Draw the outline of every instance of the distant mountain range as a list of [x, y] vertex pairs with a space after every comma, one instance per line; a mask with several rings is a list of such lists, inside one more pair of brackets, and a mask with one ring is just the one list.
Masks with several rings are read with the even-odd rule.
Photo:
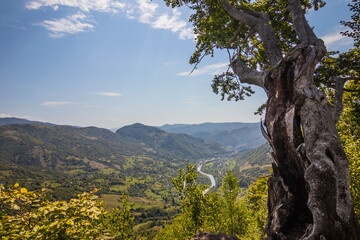
[[[205, 140], [216, 142], [234, 151], [241, 151], [258, 147], [266, 142], [261, 133], [260, 127], [260, 123], [252, 123], [231, 122], [227, 123], [213, 123], [191, 124], [168, 124], [158, 127], [156, 127], [168, 133], [181, 133]], [[0, 126], [12, 124], [22, 124], [31, 123], [51, 126], [55, 126], [55, 124], [28, 120], [17, 118], [0, 118]], [[120, 129], [114, 127], [111, 131], [115, 133]]]
[[[169, 179], [175, 175], [179, 168], [184, 167], [186, 161], [195, 163], [198, 159], [211, 157], [229, 153], [222, 145], [183, 134], [171, 134], [157, 128], [136, 124], [124, 127], [114, 133], [109, 130], [93, 127], [84, 128], [43, 124], [16, 124], [17, 123], [0, 126], [0, 183], [11, 184], [18, 181], [27, 187], [32, 188], [39, 186], [56, 189], [55, 193], [62, 197], [84, 190], [90, 190], [96, 187], [102, 188], [105, 192], [118, 194], [125, 191], [132, 195], [146, 197], [138, 185], [145, 187], [143, 177], [147, 178], [147, 188], [151, 189], [150, 184], [156, 186], [150, 195], [154, 197], [154, 192], [158, 191], [160, 185], [165, 189], [169, 184]], [[128, 178], [137, 180], [126, 182]]]
[[0, 126], [14, 124], [38, 124], [43, 125], [54, 126], [55, 124], [43, 122], [27, 120], [27, 119], [16, 118], [10, 117], [12, 118], [0, 118]]
[[248, 149], [253, 149], [265, 143], [266, 141], [263, 137], [261, 133], [260, 127], [260, 123], [245, 123], [236, 122], [232, 123], [213, 123], [191, 124], [184, 124], [164, 125], [159, 128], [170, 133], [182, 133], [190, 135], [199, 138], [214, 141], [222, 145], [230, 147], [236, 151], [240, 151]]
[[195, 138], [191, 136], [183, 134], [170, 134], [160, 129], [139, 124], [132, 125], [121, 128], [115, 133], [108, 130], [94, 127], [81, 128], [68, 126], [54, 126], [34, 124], [9, 124], [0, 127], [0, 153], [1, 161], [9, 163], [15, 163], [26, 164], [37, 166], [50, 167], [54, 169], [62, 169], [64, 164], [69, 167], [71, 161], [67, 161], [72, 156], [82, 159], [88, 158], [89, 161], [94, 161], [93, 165], [96, 166], [100, 158], [104, 158], [109, 164], [113, 164], [112, 159], [119, 161], [126, 156], [145, 155], [174, 161], [188, 159], [197, 159], [227, 153], [226, 149], [217, 143]]
[[[169, 185], [169, 180], [187, 161], [195, 163], [200, 159], [220, 156], [224, 159], [230, 158], [238, 163], [234, 170], [239, 174], [243, 174], [246, 169], [250, 181], [252, 171], [248, 167], [244, 170], [244, 159], [250, 159], [254, 156], [264, 155], [265, 150], [251, 150], [264, 142], [261, 136], [258, 123], [209, 123], [188, 125], [188, 124], [165, 125], [161, 127], [152, 127], [138, 123], [120, 128], [115, 133], [109, 130], [95, 127], [84, 127], [62, 126], [49, 123], [45, 123], [16, 118], [0, 118], [0, 183], [9, 184], [18, 181], [33, 189], [39, 186], [55, 189], [54, 193], [59, 194], [63, 197], [73, 193], [98, 187], [109, 193], [119, 194], [125, 191], [132, 195], [146, 197], [140, 188], [146, 182], [138, 179], [148, 179], [146, 185], [152, 192], [149, 196], [158, 191], [160, 185], [164, 187]], [[261, 159], [261, 156], [253, 158], [268, 164], [268, 158]], [[247, 164], [256, 166], [261, 164], [253, 164], [250, 160], [246, 160]], [[235, 156], [233, 149], [241, 151]], [[78, 180], [79, 184], [71, 185]], [[253, 151], [255, 155], [251, 155]]]
[[[49, 123], [36, 122], [17, 118], [0, 118], [0, 184], [9, 187], [18, 182], [22, 187], [32, 190], [46, 188], [48, 197], [56, 199], [69, 199], [75, 197], [79, 193], [97, 188], [104, 201], [110, 206], [117, 206], [122, 193], [129, 195], [129, 199], [134, 203], [138, 212], [148, 211], [157, 213], [149, 215], [143, 215], [143, 221], [154, 223], [162, 219], [168, 221], [167, 216], [177, 211], [173, 205], [176, 194], [170, 180], [185, 166], [186, 162], [197, 163], [205, 159], [211, 159], [211, 169], [205, 170], [214, 175], [220, 184], [224, 171], [231, 169], [240, 180], [242, 187], [246, 187], [260, 175], [268, 172], [270, 160], [265, 153], [270, 150], [266, 144], [255, 149], [250, 149], [260, 142], [260, 136], [258, 132], [259, 124], [237, 123], [185, 125], [166, 125], [160, 128], [148, 126], [138, 123], [120, 128], [115, 132], [105, 129], [94, 127], [84, 127], [62, 126]], [[237, 153], [219, 143], [224, 143], [228, 146], [239, 149], [248, 149]], [[201, 181], [209, 180], [199, 177]]]

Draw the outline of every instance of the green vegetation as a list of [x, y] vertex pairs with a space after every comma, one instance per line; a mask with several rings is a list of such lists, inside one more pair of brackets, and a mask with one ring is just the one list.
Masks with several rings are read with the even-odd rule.
[[[175, 175], [178, 168], [183, 166], [186, 160], [196, 161], [200, 157], [206, 157], [224, 153], [224, 149], [218, 144], [210, 143], [181, 134], [170, 134], [158, 129], [138, 124], [133, 126], [129, 126], [115, 134], [107, 130], [93, 127], [85, 128], [80, 128], [65, 126], [51, 126], [31, 124], [15, 124], [0, 126], [0, 183], [9, 186], [17, 182], [30, 190], [42, 188], [48, 188], [51, 196], [56, 199], [69, 199], [79, 193], [101, 187], [101, 193], [122, 195], [120, 194], [125, 193], [134, 197], [143, 197], [157, 201], [162, 198], [165, 202], [171, 200], [171, 195], [168, 180]], [[129, 136], [124, 132], [134, 130], [139, 135]], [[199, 148], [199, 152], [194, 151]]]
[[[200, 157], [206, 157], [224, 153], [224, 148], [215, 143], [210, 143], [182, 134], [168, 134], [164, 131], [138, 124], [133, 126], [126, 127], [124, 131], [116, 133], [94, 127], [84, 128], [79, 128], [67, 126], [52, 126], [32, 124], [16, 124], [0, 126], [0, 183], [8, 187], [17, 182], [30, 191], [43, 188], [48, 190], [44, 193], [49, 200], [68, 201], [83, 192], [88, 192], [95, 188], [100, 189], [96, 194], [101, 195], [107, 209], [117, 207], [123, 193], [129, 195], [129, 200], [133, 203], [136, 217], [135, 224], [142, 224], [143, 228], [139, 228], [139, 234], [150, 235], [149, 230], [161, 225], [170, 220], [179, 211], [172, 205], [175, 192], [168, 180], [176, 175], [177, 169], [184, 166], [186, 160], [196, 161]], [[124, 133], [125, 130], [130, 132], [136, 130], [137, 135], [129, 136]]]
[[[346, 92], [343, 97], [344, 103], [344, 109], [339, 121], [337, 125], [344, 149], [346, 153], [349, 160], [350, 175], [351, 185], [350, 184], [353, 201], [355, 212], [358, 216], [359, 219], [360, 215], [360, 101], [359, 94], [355, 92]], [[360, 86], [359, 82], [353, 83], [349, 82], [346, 86], [347, 89], [350, 89], [360, 91]]]
[[20, 188], [18, 183], [6, 190], [2, 186], [0, 189], [0, 235], [1, 239], [44, 239], [113, 239], [122, 240], [133, 239], [133, 230], [134, 218], [131, 205], [123, 194], [122, 205], [117, 207], [109, 213], [106, 212], [101, 202], [97, 200], [98, 197], [94, 194], [97, 190], [87, 193], [79, 194], [78, 198], [67, 201], [49, 201], [44, 193], [45, 189], [35, 192], [29, 191], [25, 188]]
[[228, 234], [235, 235], [243, 239], [263, 239], [265, 236], [264, 228], [266, 223], [267, 178], [262, 178], [252, 185], [244, 195], [240, 196], [240, 191], [239, 182], [232, 173], [228, 171], [222, 181], [221, 191], [203, 194], [203, 190], [207, 187], [196, 182], [197, 174], [195, 165], [188, 165], [186, 170], [180, 170], [178, 176], [172, 181], [179, 194], [179, 198], [181, 207], [181, 214], [175, 218], [170, 225], [166, 225], [164, 229], [157, 234], [155, 238], [159, 240], [166, 239], [174, 239], [183, 240], [191, 238], [197, 231], [223, 233]]
[[[175, 206], [167, 210], [161, 207], [141, 208], [134, 210], [134, 204], [130, 203], [131, 199], [123, 194], [118, 205], [107, 212], [102, 202], [95, 194], [98, 190], [80, 194], [76, 197], [67, 201], [61, 200], [50, 200], [46, 193], [46, 189], [35, 191], [30, 191], [22, 187], [18, 183], [7, 189], [0, 187], [0, 235], [2, 239], [116, 239], [120, 240], [135, 239], [189, 239], [197, 230], [219, 232], [235, 235], [244, 239], [260, 239], [264, 237], [264, 226], [266, 222], [266, 206], [267, 192], [266, 178], [260, 179], [250, 187], [244, 195], [239, 196], [240, 189], [238, 181], [229, 170], [224, 177], [220, 192], [207, 194], [202, 194], [206, 186], [196, 183], [197, 174], [195, 165], [188, 165], [186, 171], [180, 170], [179, 174], [172, 181], [179, 194], [181, 214]], [[157, 226], [166, 225], [162, 230]], [[180, 214], [174, 219], [174, 214]], [[165, 222], [172, 222], [167, 226]], [[177, 205], [174, 201], [173, 205]]]
[[[246, 188], [252, 183], [256, 181], [259, 177], [264, 175], [268, 175], [271, 167], [270, 148], [269, 144], [264, 144], [252, 150], [246, 150], [239, 152], [234, 155], [224, 157], [220, 157], [206, 163], [203, 167], [204, 172], [212, 174], [218, 182], [216, 183], [219, 185], [221, 184], [221, 180], [225, 175], [228, 170], [231, 170], [235, 176], [239, 179], [241, 188]], [[204, 177], [200, 177], [205, 179], [207, 181], [200, 181], [206, 183], [208, 180]]]
[[337, 126], [343, 147], [349, 161], [350, 179], [350, 186], [353, 203], [356, 215], [358, 220], [360, 219], [360, 95], [360, 84], [359, 80], [360, 76], [359, 68], [360, 56], [360, 30], [359, 26], [360, 14], [360, 3], [356, 0], [352, 0], [348, 5], [353, 13], [350, 21], [342, 21], [341, 24], [347, 27], [346, 31], [341, 34], [353, 38], [354, 42], [354, 47], [346, 52], [339, 54], [335, 52], [330, 53], [323, 59], [316, 72], [315, 79], [320, 87], [325, 89], [329, 100], [334, 107], [335, 111], [334, 117], [337, 122]]

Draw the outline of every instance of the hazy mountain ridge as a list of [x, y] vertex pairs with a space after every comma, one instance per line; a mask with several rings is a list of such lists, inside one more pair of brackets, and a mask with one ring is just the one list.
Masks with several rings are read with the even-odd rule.
[[261, 133], [260, 127], [260, 123], [246, 123], [235, 122], [231, 123], [213, 123], [191, 124], [177, 124], [169, 125], [169, 124], [159, 127], [161, 129], [167, 132], [172, 133], [184, 133], [196, 137], [203, 139], [207, 139], [218, 143], [225, 146], [230, 146], [234, 150], [239, 151], [249, 149], [253, 149], [265, 143], [266, 141], [263, 137]]
[[[182, 134], [169, 134], [159, 129], [138, 124], [127, 126], [115, 133], [108, 130], [94, 127], [79, 128], [67, 126], [52, 126], [33, 124], [13, 124], [0, 127], [0, 152], [1, 160], [7, 162], [21, 163], [22, 164], [27, 163], [35, 166], [40, 165], [40, 158], [43, 165], [50, 166], [59, 166], [54, 169], [61, 169], [60, 165], [53, 162], [60, 161], [66, 162], [70, 156], [74, 156], [78, 158], [88, 158], [94, 161], [103, 158], [121, 160], [126, 156], [143, 155], [153, 156], [171, 160], [190, 159], [195, 159], [225, 153], [225, 149], [217, 143], [211, 143]], [[40, 157], [33, 152], [41, 151], [44, 156]], [[152, 134], [160, 131], [160, 134]], [[200, 151], [195, 152], [196, 148]]]
[[116, 133], [126, 138], [135, 141], [141, 145], [145, 145], [155, 152], [166, 152], [167, 155], [181, 157], [192, 156], [192, 158], [198, 158], [211, 157], [215, 155], [227, 153], [226, 149], [218, 143], [208, 141], [193, 137], [189, 135], [185, 134], [180, 134], [168, 133], [158, 128], [152, 127], [137, 123], [129, 126], [126, 126], [117, 130]]
[[13, 117], [9, 117], [7, 118], [0, 118], [0, 126], [6, 125], [17, 124], [38, 124], [42, 125], [55, 126], [55, 124], [44, 122], [37, 121], [33, 121], [25, 119], [17, 118]]
[[[97, 187], [102, 188], [104, 192], [117, 194], [131, 190], [131, 194], [144, 197], [155, 196], [160, 186], [168, 185], [169, 180], [185, 163], [187, 159], [194, 164], [200, 159], [218, 157], [238, 162], [236, 169], [242, 168], [241, 155], [252, 150], [239, 152], [239, 159], [235, 159], [221, 144], [201, 139], [185, 134], [168, 133], [158, 128], [139, 124], [134, 124], [118, 129], [116, 133], [109, 130], [95, 127], [84, 127], [86, 128], [30, 123], [32, 124], [11, 124], [0, 126], [0, 183], [12, 183], [16, 181], [22, 182], [30, 187], [35, 185], [49, 187], [55, 187], [60, 194], [71, 194], [66, 189], [75, 187], [71, 183], [78, 182], [81, 190], [88, 190]], [[228, 138], [229, 144], [233, 141], [237, 141], [235, 132], [245, 131], [249, 134], [256, 130], [248, 127], [256, 124], [245, 124], [233, 123], [231, 127], [233, 138]], [[217, 124], [208, 123], [195, 130], [203, 130], [209, 125], [215, 132]], [[226, 131], [218, 131], [217, 137], [231, 136]], [[144, 195], [145, 189], [152, 189], [150, 195]], [[251, 175], [250, 168], [246, 168], [246, 175]], [[144, 182], [144, 177], [150, 177], [151, 181]], [[223, 124], [223, 129], [229, 124]], [[132, 180], [127, 183], [129, 176]], [[226, 165], [220, 167], [226, 169]], [[58, 189], [64, 189], [65, 193]], [[151, 188], [152, 185], [157, 187]]]
[[187, 160], [194, 163], [200, 158], [226, 153], [223, 147], [216, 143], [212, 143], [183, 134], [169, 134], [159, 129], [139, 124], [128, 126], [114, 133], [109, 130], [93, 127], [82, 128], [66, 126], [53, 126], [34, 124], [8, 124], [0, 127], [0, 182], [6, 185], [18, 182], [30, 189], [44, 187], [55, 190], [53, 194], [60, 198], [71, 198], [73, 194], [91, 190], [95, 188], [101, 188], [102, 193], [120, 194], [124, 192], [136, 197], [141, 197], [155, 201], [162, 201], [162, 196], [169, 196], [169, 193], [162, 193], [170, 190], [169, 180], [176, 174], [179, 168], [183, 168]]
[[[155, 225], [168, 220], [177, 212], [176, 207], [172, 206], [175, 193], [170, 181], [185, 165], [187, 160], [192, 163], [196, 163], [205, 158], [210, 159], [215, 157], [219, 159], [228, 159], [236, 164], [236, 175], [246, 173], [244, 186], [255, 178], [248, 174], [260, 172], [247, 167], [245, 173], [238, 170], [245, 164], [239, 159], [235, 159], [240, 162], [238, 166], [233, 158], [241, 155], [228, 152], [223, 146], [217, 143], [183, 134], [168, 133], [158, 128], [139, 124], [134, 124], [118, 129], [116, 133], [109, 130], [95, 127], [77, 127], [29, 123], [25, 124], [16, 123], [0, 126], [0, 183], [9, 186], [19, 182], [22, 187], [30, 189], [46, 188], [49, 195], [56, 199], [72, 199], [76, 194], [96, 188], [101, 189], [99, 193], [108, 206], [117, 206], [122, 193], [128, 194], [131, 201], [135, 203], [138, 212], [148, 212], [152, 215], [139, 215], [140, 222], [148, 222]], [[223, 170], [228, 170], [230, 165], [222, 164]], [[214, 161], [213, 170], [217, 172], [217, 165]], [[250, 155], [253, 150], [245, 151]], [[217, 181], [221, 181], [219, 176]], [[202, 179], [207, 183], [207, 179]]]

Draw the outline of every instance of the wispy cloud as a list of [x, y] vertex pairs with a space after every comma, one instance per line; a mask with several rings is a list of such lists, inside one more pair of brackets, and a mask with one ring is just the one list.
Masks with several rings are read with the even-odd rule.
[[63, 101], [47, 101], [40, 104], [42, 106], [51, 107], [55, 107], [65, 105], [76, 104], [75, 102]]
[[183, 72], [176, 74], [179, 76], [193, 76], [210, 75], [214, 75], [219, 74], [227, 70], [228, 66], [228, 63], [215, 63], [217, 64], [213, 64], [205, 66], [201, 68], [195, 69], [190, 75], [190, 72]]
[[353, 42], [352, 38], [347, 37], [342, 35], [340, 32], [345, 31], [345, 28], [337, 28], [337, 29], [333, 31], [333, 32], [321, 37], [320, 37], [324, 42], [326, 46], [332, 48], [332, 47], [341, 46], [351, 45]]
[[77, 13], [77, 14], [70, 16], [66, 18], [62, 18], [54, 20], [46, 20], [41, 23], [36, 24], [45, 28], [51, 32], [49, 35], [55, 38], [62, 37], [66, 34], [74, 34], [76, 33], [88, 31], [94, 29], [94, 25], [91, 23], [92, 21], [88, 16], [82, 13]]
[[122, 9], [126, 7], [126, 4], [118, 1], [108, 0], [34, 0], [27, 3], [26, 6], [27, 9], [38, 9], [46, 7], [50, 7], [54, 9], [55, 10], [57, 10], [62, 6], [77, 8], [78, 8], [85, 12], [95, 11], [106, 12], [111, 12], [115, 13]]
[[121, 93], [111, 92], [97, 92], [94, 94], [98, 95], [111, 97], [115, 97], [122, 96], [122, 95]]
[[88, 31], [95, 29], [94, 25], [95, 20], [91, 19], [91, 12], [95, 11], [100, 12], [118, 13], [123, 12], [129, 19], [133, 19], [145, 24], [149, 24], [152, 28], [168, 30], [178, 34], [180, 39], [194, 39], [194, 35], [191, 27], [188, 26], [187, 22], [181, 19], [181, 13], [176, 9], [169, 9], [163, 4], [162, 6], [149, 0], [124, 0], [120, 1], [110, 0], [33, 0], [26, 3], [26, 8], [30, 10], [37, 10], [43, 8], [50, 8], [55, 11], [62, 7], [71, 7], [79, 10], [79, 13], [75, 15], [55, 20], [46, 20], [36, 25], [42, 26], [51, 32], [50, 37], [62, 37], [68, 34], [73, 34]]

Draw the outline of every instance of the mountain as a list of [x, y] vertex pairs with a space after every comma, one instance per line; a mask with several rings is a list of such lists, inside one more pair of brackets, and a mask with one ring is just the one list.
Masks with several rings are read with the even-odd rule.
[[232, 171], [240, 180], [241, 186], [246, 187], [254, 181], [261, 176], [270, 174], [269, 170], [270, 170], [272, 161], [270, 155], [271, 149], [270, 145], [267, 143], [260, 146], [255, 149], [250, 150], [246, 150], [238, 153], [233, 157], [236, 163]]
[[[271, 163], [272, 161], [270, 155], [271, 149], [268, 143], [266, 143], [254, 149], [250, 149], [241, 151], [234, 154], [225, 155], [213, 158], [208, 160], [206, 164], [203, 165], [202, 170], [203, 172], [211, 174], [216, 178], [217, 185], [221, 185], [221, 181], [229, 169], [230, 169], [240, 182], [240, 187], [247, 187], [257, 179], [262, 176], [269, 175], [269, 171], [271, 167]], [[208, 184], [208, 179], [204, 177], [205, 179], [205, 183]]]
[[159, 127], [161, 129], [167, 132], [172, 133], [183, 133], [199, 138], [214, 141], [222, 145], [230, 147], [234, 150], [239, 151], [249, 149], [253, 149], [265, 143], [266, 140], [262, 136], [259, 123], [246, 123], [234, 122], [232, 123], [213, 123], [191, 124], [182, 124], [166, 125]]
[[217, 143], [197, 138], [184, 134], [180, 134], [168, 133], [156, 127], [152, 127], [137, 123], [129, 126], [126, 126], [117, 130], [116, 133], [126, 139], [142, 146], [148, 150], [161, 155], [164, 155], [175, 158], [191, 158], [195, 159], [214, 156], [220, 154], [228, 153], [224, 147]]
[[[173, 218], [178, 211], [175, 200], [176, 194], [170, 180], [177, 175], [179, 169], [184, 169], [186, 161], [196, 163], [205, 158], [209, 159], [222, 158], [227, 159], [235, 165], [235, 169], [240, 170], [241, 166], [236, 165], [241, 159], [234, 160], [240, 153], [236, 154], [230, 153], [220, 144], [181, 133], [168, 133], [163, 130], [138, 123], [120, 128], [115, 133], [109, 130], [93, 127], [79, 127], [37, 124], [17, 124], [0, 125], [0, 184], [8, 187], [16, 183], [30, 190], [46, 188], [48, 197], [55, 199], [70, 199], [79, 193], [97, 188], [102, 199], [108, 207], [118, 206], [123, 192], [129, 195], [129, 199], [135, 206], [136, 221], [143, 227], [145, 232], [149, 230], [144, 226], [156, 226], [161, 225]], [[224, 171], [229, 169], [229, 164], [223, 164]], [[246, 179], [250, 178], [246, 175]]]
[[[157, 128], [136, 124], [122, 128], [115, 133], [108, 130], [94, 127], [81, 128], [68, 126], [51, 126], [35, 124], [12, 124], [0, 126], [0, 183], [11, 184], [17, 181], [29, 188], [44, 187], [56, 190], [57, 197], [66, 198], [79, 191], [90, 190], [95, 187], [102, 188], [102, 192], [117, 194], [126, 192], [132, 196], [159, 198], [159, 189], [169, 190], [169, 180], [187, 160], [195, 162], [200, 158], [208, 157], [226, 153], [225, 149], [217, 143], [213, 143], [182, 134], [169, 134]], [[149, 192], [145, 192], [147, 188]]]
[[179, 132], [189, 134], [189, 135], [193, 135], [198, 132], [214, 132], [229, 131], [246, 127], [248, 127], [256, 125], [258, 123], [243, 123], [239, 122], [217, 123], [213, 123], [207, 122], [209, 123], [193, 124], [167, 124], [159, 128], [167, 132]]
[[0, 126], [14, 124], [39, 124], [43, 125], [54, 126], [55, 124], [45, 122], [33, 121], [28, 120], [24, 119], [11, 117], [12, 118], [0, 118]]

